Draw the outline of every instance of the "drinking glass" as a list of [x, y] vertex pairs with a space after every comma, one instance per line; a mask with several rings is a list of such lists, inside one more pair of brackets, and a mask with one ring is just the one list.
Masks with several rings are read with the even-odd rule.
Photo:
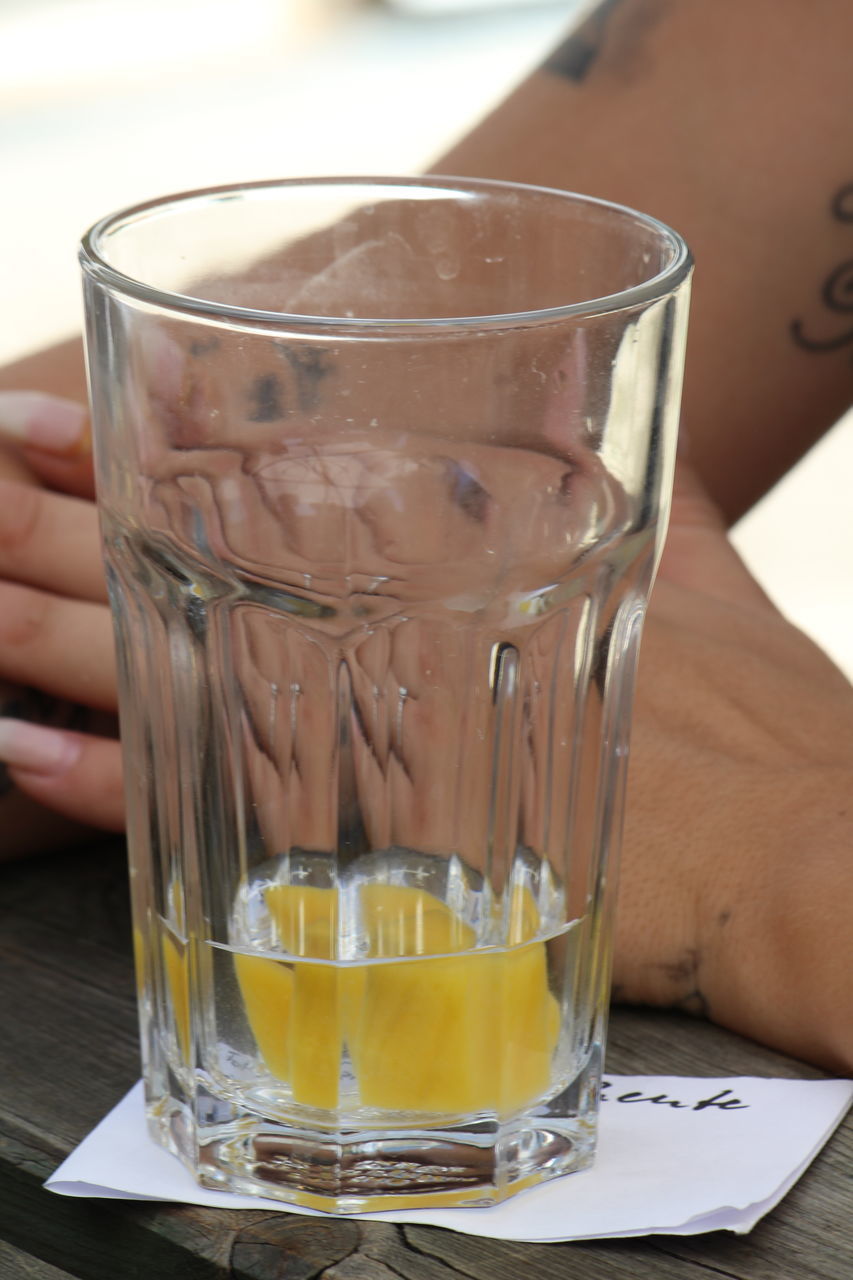
[[691, 263], [682, 239], [652, 218], [596, 199], [532, 187], [444, 178], [271, 181], [159, 199], [101, 220], [82, 242], [98, 494], [117, 645], [144, 1074], [150, 1129], [204, 1184], [340, 1212], [428, 1204], [490, 1204], [536, 1182], [587, 1166], [593, 1155], [608, 993], [611, 925], [632, 689], [640, 628], [665, 526], [673, 462]]

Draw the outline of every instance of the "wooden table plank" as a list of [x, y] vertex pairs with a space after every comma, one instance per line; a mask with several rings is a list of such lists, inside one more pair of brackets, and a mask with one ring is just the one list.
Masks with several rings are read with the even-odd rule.
[[[0, 1000], [4, 1033], [0, 1040], [0, 1239], [47, 1280], [71, 1275], [81, 1280], [273, 1280], [440, 1280], [597, 1279], [653, 1280], [849, 1280], [853, 1273], [850, 1170], [853, 1165], [853, 1123], [850, 1119], [783, 1204], [746, 1239], [719, 1233], [692, 1238], [660, 1237], [626, 1241], [544, 1245], [492, 1241], [424, 1227], [301, 1218], [292, 1214], [70, 1199], [45, 1193], [41, 1182], [132, 1083], [139, 1071], [124, 864], [115, 846], [0, 868]], [[720, 1075], [754, 1074], [817, 1077], [820, 1073], [711, 1026], [677, 1015], [617, 1009], [613, 1018], [607, 1066], [615, 1072]]]
[[182, 1247], [151, 1230], [145, 1211], [124, 1202], [99, 1202], [53, 1195], [42, 1188], [41, 1179], [4, 1161], [0, 1161], [0, 1237], [16, 1248], [69, 1272], [80, 1280], [204, 1280], [220, 1280], [229, 1274], [220, 1263], [197, 1255], [190, 1247]]
[[43, 1139], [42, 1146], [62, 1157], [114, 1105], [138, 1075], [138, 1027], [134, 1006], [134, 991], [129, 959], [81, 942], [75, 951], [74, 944], [42, 927], [33, 925], [28, 932], [25, 922], [0, 918], [0, 1007], [3, 1011], [3, 1035], [0, 1039], [0, 1117], [13, 1121], [12, 1132], [29, 1127]]
[[110, 838], [88, 847], [0, 864], [0, 913], [40, 923], [77, 940], [84, 940], [126, 956], [130, 931], [130, 911], [124, 840]]
[[59, 1269], [31, 1255], [24, 1254], [0, 1239], [0, 1276], [7, 1280], [78, 1280], [70, 1272]]
[[684, 1261], [668, 1255], [655, 1237], [640, 1240], [539, 1244], [489, 1240], [431, 1228], [408, 1226], [404, 1229], [407, 1244], [424, 1255], [453, 1263], [455, 1275], [470, 1280], [522, 1280], [525, 1276], [541, 1280], [658, 1280], [709, 1280], [722, 1274], [719, 1270], [712, 1271], [699, 1260]]

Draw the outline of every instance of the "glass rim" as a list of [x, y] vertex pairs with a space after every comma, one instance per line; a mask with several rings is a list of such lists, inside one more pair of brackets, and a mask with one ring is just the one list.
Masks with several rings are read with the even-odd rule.
[[[277, 329], [368, 333], [462, 329], [492, 329], [608, 314], [660, 300], [673, 292], [691, 274], [693, 258], [683, 236], [659, 219], [617, 202], [562, 189], [508, 181], [429, 174], [422, 176], [316, 176], [252, 181], [206, 187], [168, 194], [122, 208], [96, 221], [81, 238], [78, 255], [83, 272], [102, 286], [151, 306], [188, 317], [234, 325], [273, 327]], [[162, 289], [112, 267], [102, 249], [105, 238], [125, 225], [172, 209], [250, 193], [314, 187], [410, 189], [441, 189], [466, 193], [525, 191], [595, 208], [637, 221], [671, 247], [671, 259], [664, 268], [648, 278], [615, 293], [554, 306], [499, 313], [433, 317], [381, 317], [329, 316], [251, 308]]]

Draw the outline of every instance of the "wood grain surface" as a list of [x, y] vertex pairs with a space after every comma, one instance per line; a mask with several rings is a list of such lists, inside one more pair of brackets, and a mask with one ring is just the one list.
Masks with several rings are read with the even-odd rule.
[[31, 1255], [25, 1254], [0, 1240], [0, 1276], [16, 1280], [73, 1280], [71, 1273], [53, 1266]]
[[[695, 1237], [662, 1236], [622, 1241], [541, 1245], [495, 1241], [427, 1227], [305, 1218], [290, 1214], [66, 1198], [43, 1191], [42, 1182], [138, 1077], [137, 1031], [123, 847], [113, 844], [0, 866], [0, 1280], [346, 1280], [697, 1280], [853, 1280], [853, 1121], [849, 1118], [781, 1205], [746, 1238], [718, 1232]], [[612, 1017], [608, 1069], [622, 1073], [819, 1077], [820, 1073], [707, 1024], [675, 1015], [617, 1008]]]

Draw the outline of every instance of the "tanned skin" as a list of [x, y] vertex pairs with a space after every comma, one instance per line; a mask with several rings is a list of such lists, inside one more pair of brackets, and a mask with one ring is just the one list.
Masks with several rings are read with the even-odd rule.
[[[853, 694], [849, 684], [813, 644], [782, 618], [740, 561], [724, 534], [726, 528], [764, 494], [849, 406], [853, 384], [853, 173], [851, 158], [853, 6], [834, 0], [742, 0], [737, 6], [708, 0], [605, 0], [505, 102], [434, 165], [437, 172], [513, 180], [582, 191], [653, 213], [685, 234], [697, 260], [684, 404], [688, 460], [678, 478], [669, 539], [648, 619], [637, 694], [615, 966], [616, 998], [688, 1010], [835, 1071], [853, 1072]], [[43, 693], [108, 711], [115, 694], [104, 677], [111, 628], [103, 593], [85, 567], [98, 559], [95, 507], [67, 495], [91, 495], [91, 472], [83, 451], [72, 457], [9, 453], [4, 466], [18, 481], [2, 494], [0, 518], [0, 681], [27, 667], [29, 685]], [[109, 734], [68, 733], [76, 754], [64, 768], [9, 768], [16, 789], [0, 801], [0, 814], [18, 795], [77, 820], [115, 828], [122, 824], [121, 754]], [[79, 343], [39, 354], [0, 373], [0, 390], [28, 388], [83, 399]], [[34, 629], [35, 650], [24, 654], [19, 640], [27, 615], [67, 637], [71, 618], [87, 618], [86, 643], [52, 645]], [[16, 821], [16, 840], [26, 847], [36, 826]], [[32, 658], [42, 641], [50, 663]], [[52, 554], [36, 538], [50, 532]]]

